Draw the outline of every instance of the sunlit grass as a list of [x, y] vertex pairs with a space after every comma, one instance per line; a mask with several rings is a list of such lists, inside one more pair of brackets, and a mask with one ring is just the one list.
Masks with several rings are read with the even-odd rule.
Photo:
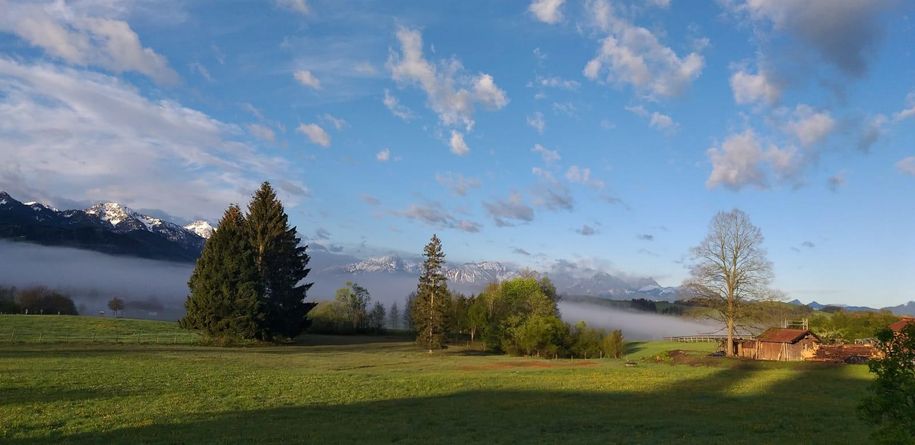
[[863, 393], [867, 377], [866, 367], [744, 362], [712, 359], [710, 364], [676, 365], [664, 360], [666, 350], [681, 349], [703, 359], [712, 345], [653, 342], [630, 345], [629, 357], [638, 364], [629, 368], [620, 360], [546, 360], [490, 355], [455, 347], [432, 355], [396, 338], [311, 337], [307, 346], [232, 348], [175, 345], [95, 344], [0, 344], [0, 443], [249, 443], [253, 442], [366, 443], [523, 443], [861, 443], [867, 440], [867, 428], [855, 417], [855, 406]]

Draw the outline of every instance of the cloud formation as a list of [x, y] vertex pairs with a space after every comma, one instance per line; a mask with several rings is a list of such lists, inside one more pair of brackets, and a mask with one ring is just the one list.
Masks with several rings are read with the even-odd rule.
[[465, 196], [469, 190], [480, 187], [480, 183], [479, 179], [472, 177], [465, 177], [460, 174], [451, 172], [447, 172], [443, 174], [436, 174], [435, 178], [438, 183], [458, 196]]
[[297, 127], [296, 131], [304, 135], [313, 143], [325, 148], [329, 147], [331, 144], [331, 138], [323, 128], [314, 123], [305, 124], [303, 123]]
[[533, 208], [524, 203], [523, 198], [519, 193], [513, 191], [507, 199], [488, 202], [484, 202], [484, 207], [495, 223], [499, 227], [512, 227], [518, 222], [529, 222], [533, 220], [534, 216]]
[[127, 22], [117, 18], [90, 14], [106, 12], [106, 8], [95, 8], [85, 5], [72, 5], [62, 2], [32, 2], [6, 1], [1, 4], [4, 11], [0, 16], [0, 32], [12, 33], [32, 46], [39, 47], [51, 56], [77, 66], [96, 66], [115, 73], [132, 72], [143, 74], [160, 84], [169, 85], [178, 82], [179, 76], [169, 65], [165, 57], [150, 48], [144, 47], [136, 33]]
[[321, 85], [320, 81], [310, 70], [301, 69], [294, 72], [294, 78], [301, 84], [310, 88], [317, 90], [321, 90]]
[[590, 80], [604, 80], [610, 83], [625, 84], [631, 85], [637, 92], [654, 97], [667, 97], [680, 95], [700, 75], [704, 65], [704, 58], [696, 51], [681, 57], [670, 48], [662, 44], [656, 35], [647, 29], [633, 24], [615, 14], [611, 5], [605, 0], [589, 1], [591, 13], [598, 28], [608, 34], [602, 41], [597, 53], [584, 67], [583, 74]]
[[400, 45], [400, 52], [392, 51], [388, 58], [387, 65], [393, 79], [401, 84], [417, 86], [426, 93], [428, 106], [437, 114], [441, 123], [447, 126], [462, 126], [468, 131], [474, 127], [474, 111], [477, 106], [492, 110], [502, 109], [508, 102], [508, 97], [495, 83], [494, 79], [488, 74], [467, 75], [460, 61], [455, 58], [443, 61], [436, 65], [426, 59], [423, 54], [423, 43], [420, 31], [400, 26], [396, 32], [396, 37]]
[[443, 228], [450, 228], [472, 233], [478, 232], [481, 227], [478, 223], [472, 221], [456, 218], [443, 209], [439, 203], [432, 203], [430, 204], [411, 204], [406, 210], [396, 213], [401, 216], [426, 223], [434, 227]]
[[561, 8], [565, 1], [566, 0], [533, 0], [529, 6], [528, 9], [539, 21], [550, 24], [558, 23], [563, 18]]
[[[264, 155], [241, 139], [243, 128], [217, 120], [201, 112], [167, 99], [150, 100], [123, 81], [103, 74], [46, 64], [28, 64], [0, 57], [0, 148], [5, 160], [0, 167], [0, 188], [23, 198], [55, 203], [66, 199], [92, 201], [103, 199], [116, 200], [134, 208], [159, 208], [182, 217], [213, 217], [222, 213], [227, 203], [244, 201], [264, 178], [286, 179], [303, 189], [308, 188], [290, 177], [288, 163], [283, 159]], [[290, 199], [287, 205], [292, 208], [300, 199]]]

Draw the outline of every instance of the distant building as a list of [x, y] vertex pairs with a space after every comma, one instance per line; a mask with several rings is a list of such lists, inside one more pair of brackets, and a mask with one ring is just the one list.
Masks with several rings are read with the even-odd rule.
[[905, 317], [900, 320], [894, 323], [889, 326], [890, 329], [897, 333], [901, 332], [907, 325], [915, 324], [915, 318], [911, 317]]
[[745, 340], [737, 344], [737, 353], [739, 357], [760, 360], [787, 361], [801, 361], [813, 356], [822, 341], [819, 337], [808, 329], [776, 328], [771, 328], [751, 340]]

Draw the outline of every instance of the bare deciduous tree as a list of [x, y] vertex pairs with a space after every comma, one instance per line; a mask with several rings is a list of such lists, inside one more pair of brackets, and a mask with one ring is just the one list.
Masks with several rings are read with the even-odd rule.
[[734, 337], [737, 324], [743, 314], [741, 307], [746, 301], [768, 299], [774, 295], [768, 287], [773, 278], [772, 265], [767, 259], [765, 250], [761, 247], [764, 238], [759, 228], [752, 224], [747, 214], [740, 210], [736, 209], [729, 212], [720, 212], [712, 219], [708, 236], [697, 246], [692, 249], [693, 263], [691, 270], [691, 277], [683, 284], [693, 298], [701, 301], [715, 309], [721, 320], [725, 322], [727, 331], [727, 356], [734, 356]]

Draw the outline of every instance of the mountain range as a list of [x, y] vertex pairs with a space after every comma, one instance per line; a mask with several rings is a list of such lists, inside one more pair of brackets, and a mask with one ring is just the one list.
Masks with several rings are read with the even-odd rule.
[[59, 210], [37, 202], [20, 202], [5, 192], [0, 192], [0, 238], [46, 245], [79, 248], [113, 254], [182, 262], [194, 262], [199, 255], [206, 240], [213, 228], [205, 221], [197, 221], [185, 227], [152, 216], [141, 214], [115, 202], [103, 202], [81, 210]]
[[[183, 226], [135, 211], [116, 202], [103, 202], [82, 210], [60, 210], [35, 202], [21, 202], [0, 191], [0, 238], [52, 246], [72, 247], [111, 254], [188, 263], [194, 262], [199, 255], [206, 240], [215, 230], [207, 221], [199, 220]], [[348, 281], [356, 281], [370, 289], [374, 295], [386, 300], [402, 298], [415, 289], [421, 266], [421, 257], [406, 258], [395, 255], [361, 258], [317, 249], [308, 249], [312, 259], [309, 280], [314, 282], [310, 295], [319, 298], [332, 298], [335, 290]], [[583, 267], [560, 260], [549, 270], [543, 271], [553, 282], [560, 294], [620, 300], [642, 298], [658, 301], [675, 301], [680, 296], [679, 287], [662, 287], [651, 277], [631, 277]], [[479, 293], [488, 283], [506, 280], [522, 275], [525, 269], [512, 264], [493, 261], [446, 263], [445, 272], [451, 289], [467, 294]], [[884, 308], [899, 314], [915, 315], [915, 301], [901, 305]], [[865, 307], [820, 304], [815, 301], [807, 305], [818, 310], [828, 306], [838, 306], [850, 311], [877, 309]], [[794, 304], [804, 304], [795, 299]]]

